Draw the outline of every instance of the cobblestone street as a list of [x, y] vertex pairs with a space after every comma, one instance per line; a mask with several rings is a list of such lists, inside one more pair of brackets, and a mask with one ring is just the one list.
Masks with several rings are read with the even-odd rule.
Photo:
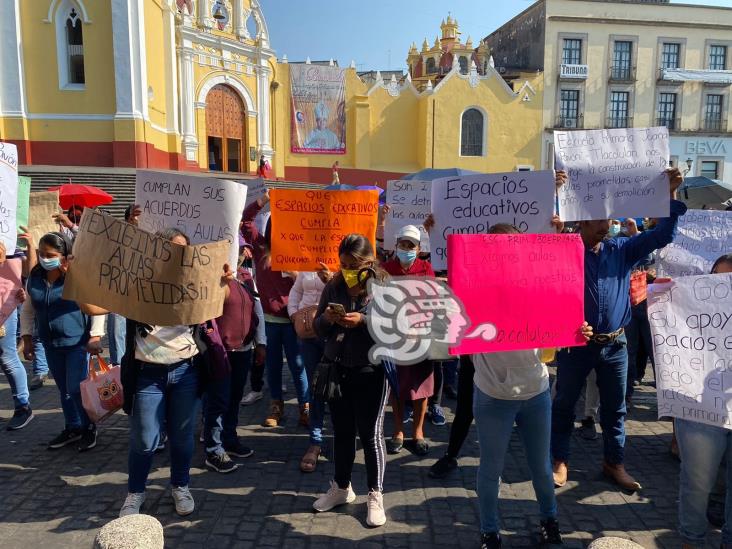
[[[428, 468], [444, 451], [450, 426], [426, 428], [433, 447], [425, 460], [406, 452], [388, 458], [384, 495], [388, 519], [386, 527], [371, 530], [365, 526], [365, 482], [362, 456], [358, 457], [353, 486], [359, 497], [355, 503], [336, 512], [315, 515], [310, 509], [315, 496], [326, 489], [333, 468], [322, 459], [315, 474], [300, 474], [298, 463], [309, 442], [304, 430], [296, 428], [296, 407], [288, 402], [286, 424], [271, 431], [259, 426], [265, 414], [266, 398], [253, 407], [242, 408], [240, 433], [256, 453], [235, 472], [224, 476], [203, 469], [203, 451], [197, 444], [191, 487], [196, 501], [196, 512], [185, 521], [175, 515], [168, 485], [168, 456], [164, 453], [156, 457], [144, 511], [157, 517], [164, 526], [167, 548], [286, 547], [290, 549], [313, 547], [413, 547], [477, 547], [479, 530], [475, 486], [478, 450], [474, 427], [464, 447], [459, 470], [446, 480], [433, 480], [427, 476]], [[97, 528], [116, 517], [126, 492], [127, 418], [120, 412], [101, 426], [97, 449], [80, 455], [71, 447], [52, 452], [44, 445], [63, 428], [56, 387], [51, 381], [30, 396], [37, 418], [21, 432], [0, 431], [0, 547], [7, 549], [91, 547]], [[672, 424], [655, 420], [655, 391], [647, 385], [640, 388], [628, 420], [627, 468], [645, 487], [640, 495], [624, 495], [600, 475], [602, 441], [587, 442], [575, 435], [569, 482], [559, 493], [560, 522], [567, 547], [584, 547], [594, 538], [607, 534], [628, 537], [648, 548], [681, 546], [675, 531], [678, 465], [668, 452]], [[538, 518], [528, 471], [518, 438], [514, 436], [507, 461], [501, 498], [505, 547], [533, 547]], [[8, 417], [11, 398], [7, 384], [0, 385], [3, 424]], [[445, 399], [446, 409], [454, 408], [455, 401]], [[719, 546], [719, 532], [709, 538]], [[390, 414], [386, 424], [387, 437], [391, 432]]]

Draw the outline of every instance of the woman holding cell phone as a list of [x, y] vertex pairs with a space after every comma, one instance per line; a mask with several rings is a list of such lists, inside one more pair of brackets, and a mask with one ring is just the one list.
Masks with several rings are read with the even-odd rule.
[[352, 234], [345, 237], [339, 246], [340, 269], [324, 288], [314, 322], [315, 332], [326, 341], [323, 361], [318, 367], [334, 368], [340, 394], [328, 399], [334, 431], [334, 456], [335, 474], [328, 491], [313, 503], [314, 510], [322, 512], [355, 500], [356, 496], [351, 486], [351, 477], [356, 450], [356, 434], [360, 437], [364, 452], [368, 484], [367, 521], [368, 526], [380, 526], [386, 523], [382, 496], [385, 459], [383, 429], [384, 413], [389, 391], [386, 377], [382, 363], [372, 363], [368, 353], [374, 343], [366, 324], [366, 308], [370, 300], [367, 290], [368, 278], [383, 280], [387, 275], [378, 267], [372, 243], [363, 235]]

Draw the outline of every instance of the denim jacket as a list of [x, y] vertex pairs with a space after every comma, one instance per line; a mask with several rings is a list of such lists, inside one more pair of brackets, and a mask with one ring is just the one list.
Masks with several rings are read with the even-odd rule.
[[655, 229], [644, 232], [632, 238], [612, 238], [601, 242], [598, 253], [585, 249], [585, 320], [593, 327], [596, 334], [611, 333], [627, 325], [631, 318], [631, 309], [629, 296], [630, 284], [630, 274], [636, 265], [654, 251], [662, 248], [672, 242], [676, 234], [678, 218], [686, 213], [687, 207], [683, 202], [671, 200], [670, 217], [659, 220]]

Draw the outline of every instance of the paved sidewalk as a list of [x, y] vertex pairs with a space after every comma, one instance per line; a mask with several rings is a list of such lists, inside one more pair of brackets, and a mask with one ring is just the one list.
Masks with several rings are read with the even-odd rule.
[[[248, 547], [327, 548], [434, 548], [477, 547], [479, 530], [475, 489], [478, 450], [474, 427], [465, 445], [460, 469], [443, 482], [428, 478], [428, 467], [444, 452], [449, 427], [427, 426], [427, 435], [434, 443], [429, 457], [421, 460], [405, 451], [388, 459], [385, 484], [385, 500], [389, 522], [382, 529], [368, 529], [365, 524], [365, 472], [359, 451], [353, 486], [359, 496], [356, 503], [336, 512], [315, 515], [310, 508], [315, 497], [327, 487], [333, 466], [322, 459], [315, 474], [300, 474], [299, 461], [308, 444], [306, 431], [297, 428], [296, 405], [288, 401], [286, 424], [272, 431], [259, 426], [267, 408], [266, 398], [253, 407], [241, 408], [241, 434], [256, 451], [235, 473], [224, 475], [205, 470], [201, 445], [197, 443], [191, 486], [198, 510], [185, 521], [175, 515], [167, 483], [169, 472], [167, 454], [156, 456], [144, 511], [157, 517], [164, 524], [167, 548], [244, 548]], [[0, 533], [0, 549], [90, 547], [99, 526], [116, 517], [126, 492], [127, 418], [119, 412], [101, 426], [98, 447], [85, 455], [69, 448], [49, 452], [44, 445], [63, 428], [56, 388], [52, 381], [30, 395], [37, 418], [21, 432], [4, 431], [11, 396], [4, 377], [0, 376]], [[559, 491], [560, 520], [567, 547], [585, 547], [592, 539], [604, 535], [626, 536], [646, 547], [681, 547], [675, 532], [678, 464], [668, 453], [671, 423], [655, 421], [655, 391], [646, 385], [639, 390], [628, 420], [627, 467], [645, 487], [640, 495], [626, 495], [600, 477], [602, 440], [588, 442], [574, 436], [569, 485]], [[505, 547], [533, 547], [538, 519], [529, 474], [518, 437], [513, 436], [506, 464], [501, 499]], [[719, 547], [719, 532], [709, 536]], [[391, 431], [390, 414], [386, 423], [387, 436]], [[456, 402], [446, 399], [445, 404], [451, 409]]]

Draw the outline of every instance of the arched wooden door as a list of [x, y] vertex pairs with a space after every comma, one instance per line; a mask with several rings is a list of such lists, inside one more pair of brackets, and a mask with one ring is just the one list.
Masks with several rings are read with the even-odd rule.
[[206, 98], [206, 123], [209, 169], [213, 171], [244, 172], [246, 163], [245, 151], [247, 151], [245, 122], [246, 118], [246, 109], [244, 104], [236, 91], [228, 85], [219, 84], [213, 87], [209, 92]]

